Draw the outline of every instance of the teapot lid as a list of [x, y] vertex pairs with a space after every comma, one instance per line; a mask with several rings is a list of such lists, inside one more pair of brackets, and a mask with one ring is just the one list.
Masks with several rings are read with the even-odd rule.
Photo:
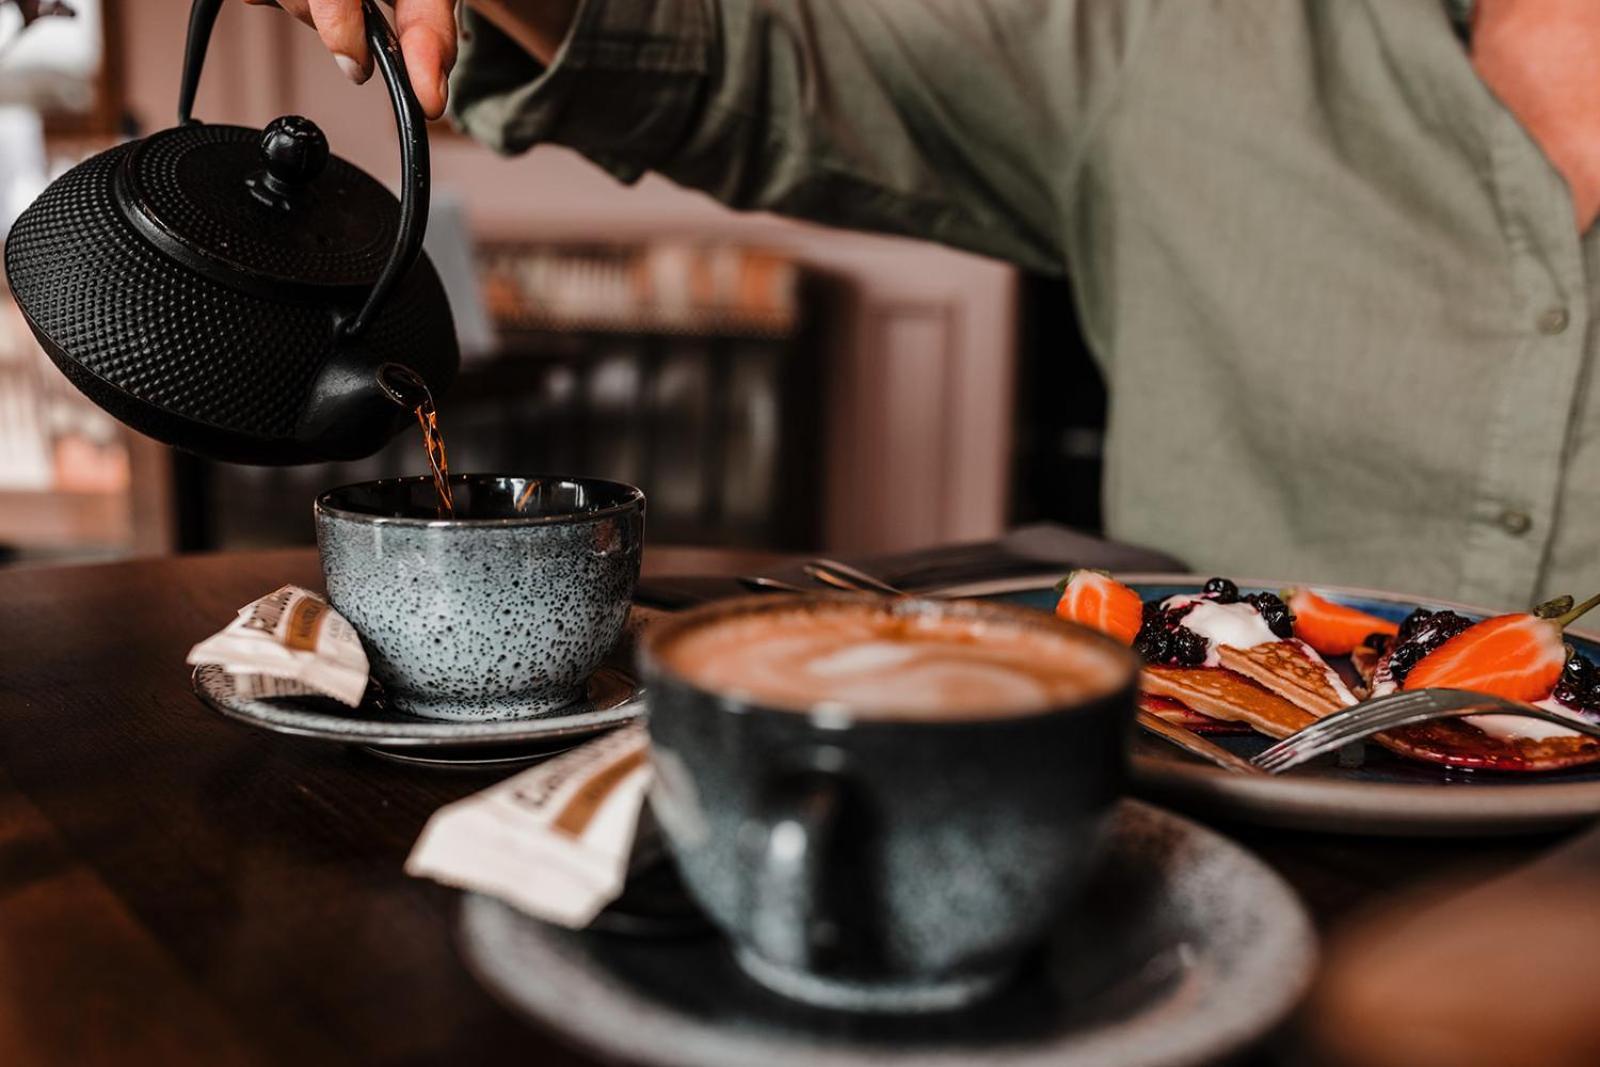
[[120, 211], [148, 240], [185, 265], [217, 281], [271, 298], [311, 294], [326, 287], [370, 287], [382, 272], [396, 242], [401, 212], [395, 197], [375, 178], [330, 153], [326, 139], [314, 122], [288, 115], [258, 131], [236, 126], [188, 123], [149, 136], [122, 158], [113, 186]]

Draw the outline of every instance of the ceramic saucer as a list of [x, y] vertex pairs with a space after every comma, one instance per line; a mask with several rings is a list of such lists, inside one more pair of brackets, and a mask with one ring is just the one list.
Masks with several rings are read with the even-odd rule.
[[386, 706], [375, 686], [359, 708], [351, 708], [328, 699], [308, 698], [249, 699], [236, 693], [229, 677], [220, 667], [204, 666], [195, 669], [192, 679], [194, 692], [206, 705], [228, 717], [260, 729], [309, 739], [361, 746], [386, 759], [432, 766], [508, 768], [538, 760], [573, 746], [590, 737], [637, 718], [644, 713], [643, 689], [632, 674], [612, 665], [603, 667], [588, 681], [585, 699], [558, 714], [534, 718], [472, 722], [422, 719]]
[[[1460, 771], [1398, 757], [1374, 743], [1364, 746], [1364, 759], [1357, 765], [1343, 764], [1330, 756], [1277, 777], [1236, 775], [1199, 761], [1169, 745], [1140, 734], [1134, 743], [1133, 762], [1134, 790], [1141, 795], [1173, 806], [1266, 825], [1331, 832], [1393, 835], [1444, 836], [1549, 832], [1600, 817], [1600, 765], [1532, 774]], [[1476, 619], [1497, 613], [1481, 608], [1375, 590], [1316, 584], [1319, 595], [1398, 622], [1418, 606], [1434, 610], [1448, 609]], [[1055, 607], [1059, 574], [972, 584], [941, 590], [934, 595], [990, 598], [1049, 611]], [[1200, 590], [1208, 576], [1168, 574], [1118, 574], [1147, 601]], [[1266, 747], [1272, 740], [1253, 734], [1213, 737], [1217, 743], [1247, 759]], [[1600, 636], [1569, 630], [1567, 640], [1591, 659], [1600, 659]], [[1300, 583], [1239, 578], [1240, 589], [1275, 590]], [[1331, 658], [1331, 663], [1355, 679], [1343, 657]]]
[[565, 930], [540, 923], [487, 896], [464, 900], [461, 939], [468, 965], [494, 994], [523, 1015], [604, 1056], [663, 1067], [805, 1067], [1007, 1065], [1071, 1064], [1075, 1067], [1170, 1067], [1213, 1062], [1265, 1033], [1291, 1009], [1310, 980], [1317, 951], [1309, 921], [1289, 888], [1261, 862], [1225, 838], [1151, 806], [1129, 801], [1115, 815], [1103, 867], [1070, 917], [1060, 923], [1049, 944], [1003, 992], [981, 1005], [952, 1014], [890, 1017], [831, 1012], [783, 1000], [743, 976], [722, 939], [709, 933], [650, 938]]

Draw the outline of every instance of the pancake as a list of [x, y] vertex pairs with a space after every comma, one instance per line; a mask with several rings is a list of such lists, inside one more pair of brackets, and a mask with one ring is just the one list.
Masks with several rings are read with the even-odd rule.
[[1283, 738], [1314, 722], [1315, 716], [1245, 677], [1225, 668], [1198, 667], [1190, 668], [1148, 665], [1143, 670], [1141, 688], [1144, 693], [1167, 698], [1212, 718], [1245, 724], [1260, 732], [1276, 738]]

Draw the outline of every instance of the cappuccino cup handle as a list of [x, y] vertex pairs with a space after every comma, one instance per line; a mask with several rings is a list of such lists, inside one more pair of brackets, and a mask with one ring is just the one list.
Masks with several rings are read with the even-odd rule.
[[841, 820], [847, 785], [837, 769], [825, 766], [831, 760], [817, 760], [811, 768], [780, 778], [766, 796], [765, 818], [751, 828], [753, 896], [749, 926], [753, 950], [768, 963], [800, 971], [825, 970], [840, 946], [841, 927], [831, 886], [837, 884]]

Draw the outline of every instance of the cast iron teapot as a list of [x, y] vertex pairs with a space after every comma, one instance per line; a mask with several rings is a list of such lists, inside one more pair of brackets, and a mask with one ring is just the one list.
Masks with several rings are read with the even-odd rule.
[[22, 214], [6, 242], [5, 267], [15, 299], [46, 352], [80, 390], [128, 426], [173, 445], [218, 459], [264, 465], [358, 458], [379, 449], [411, 415], [378, 371], [411, 368], [436, 395], [453, 379], [459, 359], [452, 317], [439, 278], [421, 248], [427, 218], [429, 161], [425, 119], [405, 72], [397, 39], [372, 0], [364, 0], [367, 37], [394, 107], [403, 163], [403, 193], [399, 202], [373, 177], [330, 153], [322, 131], [303, 117], [280, 117], [262, 131], [193, 121], [192, 105], [220, 0], [195, 0], [191, 14], [179, 106], [179, 125], [97, 155], [62, 175]]

